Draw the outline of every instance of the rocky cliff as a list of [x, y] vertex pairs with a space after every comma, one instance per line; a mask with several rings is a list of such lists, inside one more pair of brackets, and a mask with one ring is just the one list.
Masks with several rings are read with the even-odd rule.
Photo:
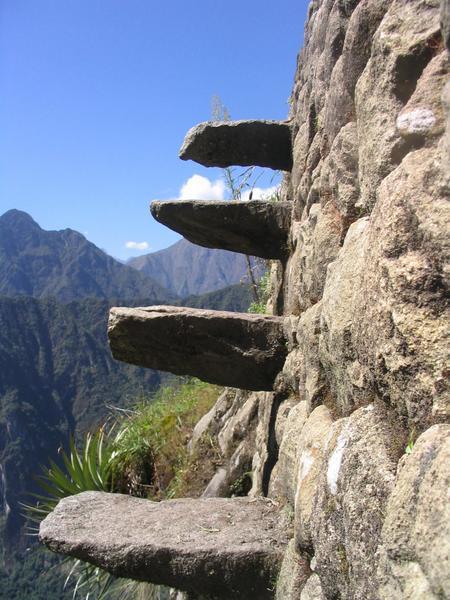
[[[290, 155], [281, 195], [291, 208], [288, 221], [264, 208], [256, 214], [251, 202], [236, 222], [232, 206], [223, 217], [236, 239], [252, 229], [257, 219], [273, 243], [272, 294], [266, 323], [256, 325], [241, 343], [232, 329], [246, 326], [244, 316], [164, 309], [164, 317], [178, 324], [182, 350], [175, 337], [164, 341], [172, 349], [167, 364], [183, 364], [183, 354], [196, 357], [214, 381], [220, 364], [222, 381], [238, 372], [222, 348], [245, 354], [248, 371], [257, 383], [267, 369], [260, 358], [283, 366], [254, 392], [228, 389], [198, 425], [191, 445], [195, 448], [205, 434], [214, 436], [225, 460], [203, 494], [210, 501], [187, 535], [173, 508], [172, 533], [186, 536], [182, 551], [163, 539], [149, 541], [152, 550], [100, 535], [95, 541], [78, 533], [91, 511], [105, 501], [87, 497], [59, 507], [40, 532], [43, 540], [54, 549], [91, 560], [123, 576], [132, 556], [152, 555], [144, 576], [151, 580], [153, 564], [165, 567], [164, 584], [181, 582], [191, 599], [204, 592], [210, 598], [275, 597], [281, 600], [391, 599], [450, 598], [448, 485], [450, 449], [447, 343], [448, 326], [449, 190], [450, 163], [449, 2], [433, 0], [312, 0], [309, 10], [304, 47], [299, 56], [288, 122], [232, 122], [199, 127], [190, 131], [181, 155], [208, 164], [278, 164], [277, 157]], [[263, 540], [270, 567], [260, 567], [258, 578], [266, 576], [264, 596], [251, 593], [252, 568], [236, 582], [236, 565], [251, 564], [258, 550], [247, 547], [231, 521], [221, 520], [215, 496], [231, 496], [250, 469], [253, 478], [249, 496], [268, 496], [284, 523], [269, 536], [258, 531], [259, 518], [255, 517], [255, 535]], [[113, 313], [111, 344], [124, 359], [141, 331], [145, 340], [160, 327], [160, 314]], [[277, 232], [284, 227], [288, 244], [280, 257]], [[196, 235], [203, 235], [201, 222], [196, 223]], [[276, 557], [266, 550], [273, 544], [278, 553]], [[219, 569], [224, 585], [215, 582]], [[228, 545], [222, 540], [226, 528]]]

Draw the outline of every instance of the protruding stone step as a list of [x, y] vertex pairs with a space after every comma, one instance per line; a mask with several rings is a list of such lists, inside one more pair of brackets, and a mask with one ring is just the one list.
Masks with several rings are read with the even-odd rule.
[[193, 160], [205, 166], [222, 167], [227, 167], [235, 165], [268, 167], [277, 170], [290, 171], [292, 167], [292, 152], [291, 127], [287, 121], [245, 120], [241, 121], [213, 121], [201, 123], [189, 130], [185, 138], [179, 154], [180, 158], [184, 160]]
[[69, 555], [98, 566], [117, 576], [161, 584], [194, 593], [207, 595], [216, 598], [263, 599], [272, 598], [273, 581], [276, 577], [288, 539], [286, 527], [274, 502], [264, 499], [235, 498], [185, 499], [163, 501], [158, 503], [125, 495], [100, 492], [84, 492], [61, 500], [53, 512], [45, 518], [40, 527], [39, 539], [53, 551]]
[[110, 312], [108, 333], [112, 354], [116, 359], [139, 366], [166, 371], [181, 375], [192, 375], [211, 383], [251, 390], [272, 390], [274, 380], [283, 366], [287, 351], [282, 317], [168, 306], [151, 306], [135, 308], [113, 307]]
[[151, 213], [156, 220], [181, 234], [189, 241], [208, 248], [218, 248], [270, 259], [282, 259], [288, 255], [288, 234], [290, 226], [292, 204], [287, 202], [274, 202], [258, 200], [252, 201], [218, 201], [185, 200], [181, 201], [156, 201], [151, 204]]

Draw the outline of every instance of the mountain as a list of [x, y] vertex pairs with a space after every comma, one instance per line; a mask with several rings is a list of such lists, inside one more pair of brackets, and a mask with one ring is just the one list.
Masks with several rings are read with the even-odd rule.
[[21, 529], [23, 522], [19, 502], [29, 500], [29, 493], [36, 491], [33, 476], [40, 472], [40, 466], [48, 463], [49, 457], [55, 458], [59, 447], [66, 446], [70, 435], [79, 433], [103, 423], [112, 406], [123, 407], [160, 386], [163, 375], [155, 371], [139, 368], [116, 361], [111, 356], [107, 342], [107, 329], [108, 301], [89, 299], [62, 304], [52, 299], [46, 300], [23, 297], [12, 298], [0, 297], [0, 512], [3, 522], [3, 548], [16, 548], [22, 544]]
[[[243, 281], [248, 283], [247, 264], [244, 255], [223, 250], [216, 250], [200, 247], [183, 239], [166, 249], [131, 259], [127, 264], [150, 277], [166, 289], [182, 298], [192, 295], [198, 295], [218, 290]], [[264, 261], [252, 258], [252, 265], [259, 276], [264, 270]]]
[[109, 256], [76, 231], [69, 229], [58, 231], [44, 231], [27, 213], [13, 209], [0, 216], [0, 294], [8, 296], [26, 295], [38, 298], [53, 297], [63, 302], [89, 297], [102, 299], [117, 298], [125, 299], [144, 298], [148, 304], [169, 303], [175, 299], [175, 295], [167, 290], [146, 274], [123, 264]]
[[200, 295], [193, 295], [183, 299], [179, 304], [195, 308], [204, 308], [214, 310], [221, 310], [239, 312], [246, 312], [254, 299], [253, 296], [251, 286], [247, 284], [236, 284], [219, 290]]
[[[150, 394], [174, 376], [117, 362], [112, 358], [107, 341], [107, 325], [108, 309], [112, 304], [139, 305], [158, 303], [186, 304], [190, 306], [245, 311], [251, 296], [248, 285], [226, 286], [229, 281], [239, 281], [246, 269], [244, 257], [233, 253], [203, 249], [183, 241], [164, 251], [134, 260], [152, 264], [151, 274], [116, 261], [74, 230], [45, 231], [25, 212], [11, 210], [0, 217], [0, 599], [29, 597], [48, 598], [49, 579], [34, 580], [40, 570], [46, 570], [47, 555], [41, 557], [32, 543], [30, 551], [23, 551], [32, 542], [24, 536], [21, 502], [32, 502], [31, 493], [39, 491], [33, 478], [51, 458], [58, 460], [58, 449], [67, 445], [70, 438], [100, 425], [110, 413], [110, 406], [125, 407], [144, 394]], [[209, 290], [207, 294], [197, 295], [181, 300], [175, 294], [187, 294], [199, 290]]]

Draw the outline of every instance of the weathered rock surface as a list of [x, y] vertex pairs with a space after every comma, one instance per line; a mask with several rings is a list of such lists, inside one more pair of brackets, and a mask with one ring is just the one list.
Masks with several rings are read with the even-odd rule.
[[429, 599], [450, 598], [450, 506], [448, 494], [450, 487], [450, 425], [435, 425], [422, 434], [416, 442], [411, 454], [404, 456], [400, 464], [396, 482], [386, 508], [386, 516], [382, 532], [382, 544], [379, 551], [380, 560], [378, 574], [380, 581], [380, 600], [389, 600], [393, 598]]
[[180, 158], [184, 160], [193, 160], [205, 166], [226, 167], [235, 165], [246, 166], [259, 166], [288, 171], [292, 168], [291, 130], [288, 122], [248, 120], [249, 121], [214, 121], [201, 123], [190, 129], [187, 133], [179, 154]]
[[[366, 65], [371, 53], [373, 36], [390, 4], [390, 0], [366, 0], [362, 2], [348, 2], [339, 4], [346, 12], [349, 19], [342, 48], [342, 53], [337, 60], [331, 73], [329, 87], [323, 111], [323, 128], [321, 144], [322, 151], [325, 155], [327, 150], [332, 144], [337, 134], [342, 131], [345, 125], [354, 119], [355, 113], [355, 87]], [[341, 184], [346, 180], [340, 179]]]
[[311, 520], [310, 529], [316, 564], [315, 570], [319, 576], [326, 597], [357, 598], [368, 600], [378, 600], [378, 585], [374, 574], [378, 560], [377, 553], [388, 497], [394, 485], [397, 462], [404, 448], [404, 443], [395, 424], [381, 407], [372, 405], [356, 410], [350, 417], [334, 422], [324, 454], [324, 467], [318, 480]]
[[226, 388], [217, 401], [215, 405], [198, 423], [194, 430], [189, 446], [191, 454], [203, 455], [205, 444], [207, 450], [211, 447], [211, 440], [215, 440], [213, 447], [213, 458], [211, 466], [212, 473], [208, 484], [203, 493], [203, 497], [220, 497], [245, 496], [251, 487], [251, 469], [255, 448], [255, 438], [259, 401], [264, 402], [264, 394]]
[[261, 397], [258, 406], [258, 410], [257, 425], [255, 435], [255, 451], [252, 463], [252, 486], [250, 492], [251, 496], [267, 495], [271, 470], [277, 459], [277, 454], [278, 446], [276, 442], [276, 417], [281, 401], [274, 392], [267, 392], [263, 394], [259, 393]]
[[422, 74], [412, 95], [397, 117], [396, 126], [401, 136], [415, 146], [419, 146], [426, 143], [429, 139], [443, 134], [445, 126], [444, 112], [441, 100], [441, 93], [450, 71], [450, 60], [447, 50], [443, 51], [432, 59], [424, 69]]
[[324, 366], [329, 388], [333, 390], [335, 411], [340, 415], [347, 415], [358, 405], [370, 403], [374, 393], [369, 385], [370, 375], [367, 366], [359, 361], [352, 335], [354, 326], [355, 302], [360, 289], [359, 274], [364, 272], [364, 242], [369, 219], [363, 218], [353, 223], [348, 232], [342, 249], [336, 261], [329, 265], [322, 303], [319, 345], [320, 362]]
[[443, 38], [447, 48], [450, 50], [450, 0], [441, 0], [441, 29]]
[[409, 153], [402, 163], [382, 184], [378, 193], [379, 199], [367, 231], [363, 271], [360, 280], [360, 290], [355, 297], [354, 310], [354, 330], [359, 362], [368, 367], [374, 390], [378, 390], [386, 402], [396, 407], [397, 412], [408, 419], [410, 426], [419, 432], [434, 423], [448, 420], [450, 413], [447, 376], [448, 356], [448, 297], [450, 254], [450, 241], [448, 226], [450, 219], [450, 197], [442, 190], [441, 146], [436, 149], [423, 149]]
[[156, 220], [181, 234], [190, 241], [196, 244], [210, 248], [218, 248], [270, 259], [284, 259], [288, 253], [288, 237], [292, 204], [283, 202], [274, 202], [259, 200], [242, 202], [238, 201], [215, 201], [185, 200], [183, 201], [156, 201], [151, 204], [151, 213]]
[[325, 462], [325, 454], [332, 425], [332, 417], [329, 409], [323, 405], [319, 405], [310, 415], [303, 427], [297, 443], [297, 457], [295, 465], [295, 497], [294, 501], [295, 521], [295, 536], [297, 547], [302, 548], [310, 548], [312, 544], [312, 530], [314, 519], [313, 511], [320, 478], [326, 467]]
[[287, 547], [276, 584], [276, 600], [299, 600], [301, 592], [311, 572], [309, 566], [309, 562], [306, 558], [301, 556], [296, 552], [294, 540], [291, 540]]
[[[252, 470], [251, 496], [270, 494], [275, 505], [284, 505], [294, 519], [275, 592], [273, 578], [265, 591], [281, 599], [418, 600], [450, 597], [449, 540], [447, 491], [449, 483], [448, 294], [450, 267], [450, 126], [449, 39], [449, 1], [432, 0], [314, 0], [310, 3], [304, 49], [300, 52], [288, 123], [203, 123], [189, 132], [181, 154], [207, 165], [264, 164], [286, 170], [281, 197], [292, 202], [292, 210], [262, 202], [238, 206], [199, 202], [156, 204], [153, 212], [168, 211], [167, 223], [205, 245], [232, 243], [238, 250], [278, 258], [271, 268], [272, 297], [267, 305], [283, 318], [211, 314], [159, 307], [115, 314], [116, 345], [124, 360], [199, 376], [205, 379], [260, 391], [227, 390], [195, 430], [190, 451], [196, 452], [206, 435], [215, 438], [220, 459], [208, 475], [207, 496], [231, 495], [247, 476], [238, 493], [249, 492], [248, 470]], [[148, 341], [135, 342], [153, 318]], [[201, 597], [205, 590], [189, 591], [189, 598]], [[234, 210], [238, 216], [223, 223]], [[247, 598], [261, 597], [247, 590]], [[412, 451], [409, 445], [419, 435]]]
[[359, 142], [359, 177], [361, 188], [360, 206], [367, 212], [371, 211], [376, 201], [377, 190], [382, 181], [401, 161], [411, 147], [402, 137], [396, 127], [397, 116], [412, 94], [424, 68], [437, 51], [440, 34], [438, 2], [423, 0], [410, 0], [406, 2], [397, 0], [392, 2], [373, 39], [371, 56], [356, 86], [356, 106]]
[[312, 573], [308, 579], [302, 590], [299, 600], [326, 600], [324, 595], [322, 589], [319, 576], [315, 573]]
[[[281, 195], [293, 202], [289, 256], [271, 269], [272, 297], [268, 305], [278, 314], [283, 314], [288, 353], [272, 393], [258, 394], [255, 445], [252, 494], [267, 493], [294, 510], [294, 540], [286, 551], [276, 593], [286, 599], [420, 600], [449, 597], [447, 486], [450, 479], [447, 447], [450, 410], [448, 383], [448, 293], [450, 266], [450, 104], [449, 57], [449, 1], [429, 0], [315, 0], [310, 3], [304, 48], [300, 53], [289, 118], [292, 129], [292, 171], [285, 174]], [[305, 582], [297, 559], [307, 556], [312, 573]], [[420, 435], [411, 454], [405, 453], [406, 445]]]
[[385, 179], [378, 192], [379, 199], [369, 222], [363, 218], [352, 225], [338, 259], [330, 266], [323, 296], [320, 351], [341, 414], [347, 414], [357, 405], [365, 402], [378, 393], [419, 431], [432, 424], [448, 418], [450, 408], [446, 380], [448, 313], [447, 293], [450, 250], [447, 227], [450, 217], [450, 204], [442, 192], [442, 174], [439, 150], [425, 148], [408, 154], [400, 166]]
[[262, 499], [179, 499], [156, 503], [123, 495], [98, 492], [86, 492], [63, 499], [56, 508], [41, 524], [40, 539], [51, 549], [92, 563], [117, 576], [167, 585], [179, 589], [208, 595], [214, 598], [269, 598], [271, 594], [268, 589], [279, 568], [288, 537], [285, 523], [273, 503]]
[[323, 207], [314, 203], [309, 212], [308, 217], [303, 220], [301, 224], [296, 223], [292, 230], [292, 239], [295, 250], [291, 256], [288, 266], [290, 279], [290, 284], [286, 300], [290, 312], [297, 314], [316, 304], [322, 295], [327, 275], [327, 266], [335, 260], [341, 246], [342, 230], [342, 219], [334, 203], [330, 202]]
[[293, 507], [294, 502], [295, 486], [295, 481], [298, 458], [298, 441], [307, 418], [307, 406], [305, 401], [299, 403], [290, 410], [284, 430], [284, 434], [281, 443], [279, 451], [278, 460], [272, 472], [269, 490], [270, 497], [281, 498], [290, 502]]
[[286, 349], [282, 318], [248, 314], [164, 306], [136, 308], [111, 308], [108, 334], [113, 355], [116, 359], [140, 366], [168, 371], [177, 374], [193, 375], [213, 383], [256, 390], [270, 390], [278, 373], [282, 368], [286, 354]]

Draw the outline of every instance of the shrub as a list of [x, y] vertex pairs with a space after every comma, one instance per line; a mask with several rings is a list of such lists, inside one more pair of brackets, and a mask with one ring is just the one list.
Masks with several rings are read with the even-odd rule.
[[[90, 490], [119, 491], [155, 500], [175, 496], [178, 490], [186, 491], [191, 481], [188, 465], [193, 463], [186, 446], [196, 423], [213, 405], [220, 391], [219, 387], [192, 379], [184, 384], [163, 388], [152, 398], [142, 399], [133, 410], [122, 411], [108, 431], [103, 427], [96, 432], [86, 434], [79, 451], [72, 439], [67, 452], [61, 449], [62, 466], [52, 462], [37, 479], [45, 495], [36, 495], [38, 501], [35, 506], [25, 505], [26, 515], [33, 524], [39, 524], [63, 497]], [[159, 586], [115, 578], [105, 571], [79, 560], [68, 558], [64, 562], [70, 569], [64, 587], [74, 580], [73, 598], [80, 594], [87, 599], [93, 597], [99, 600], [106, 598], [160, 598]]]

